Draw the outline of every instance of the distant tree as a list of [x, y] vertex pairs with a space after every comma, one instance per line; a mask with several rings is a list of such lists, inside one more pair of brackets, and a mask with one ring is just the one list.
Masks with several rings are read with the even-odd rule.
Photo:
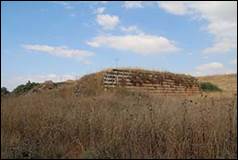
[[7, 89], [6, 87], [1, 87], [1, 95], [6, 95], [10, 93]]
[[20, 94], [28, 92], [30, 90], [36, 86], [37, 86], [40, 84], [38, 83], [28, 81], [25, 85], [23, 84], [16, 87], [13, 91], [14, 94]]

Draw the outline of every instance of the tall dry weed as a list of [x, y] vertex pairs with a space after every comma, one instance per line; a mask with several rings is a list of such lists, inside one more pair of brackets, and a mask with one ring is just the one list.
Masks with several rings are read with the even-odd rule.
[[234, 97], [219, 94], [215, 96], [211, 94], [201, 96], [187, 97], [163, 97], [144, 93], [130, 92], [123, 90], [118, 91], [106, 92], [98, 94], [94, 93], [92, 94], [77, 96], [72, 95], [66, 96], [71, 93], [60, 93], [49, 92], [16, 97], [4, 97], [1, 102], [1, 158], [169, 158], [237, 158], [237, 143], [236, 145], [237, 136], [233, 124], [232, 116], [234, 115], [232, 109]]

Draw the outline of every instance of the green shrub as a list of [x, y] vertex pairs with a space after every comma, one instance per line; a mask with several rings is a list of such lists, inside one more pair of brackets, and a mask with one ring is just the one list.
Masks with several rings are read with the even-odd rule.
[[200, 85], [200, 89], [201, 87], [202, 91], [209, 92], [222, 91], [219, 87], [214, 84], [213, 84], [209, 82], [201, 82]]
[[1, 95], [6, 95], [10, 93], [7, 89], [6, 87], [1, 87]]
[[27, 92], [36, 86], [37, 86], [40, 84], [38, 83], [28, 81], [25, 85], [23, 84], [16, 87], [13, 91], [14, 94], [22, 94]]

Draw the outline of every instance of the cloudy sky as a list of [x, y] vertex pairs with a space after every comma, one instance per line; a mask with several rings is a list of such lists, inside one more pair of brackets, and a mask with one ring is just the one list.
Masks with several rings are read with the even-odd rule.
[[1, 2], [1, 86], [5, 86], [11, 90], [18, 85], [24, 83], [28, 80], [42, 82], [46, 80], [61, 81], [69, 79], [76, 79], [83, 75], [101, 70], [110, 67], [135, 67], [179, 73], [187, 73], [195, 76], [206, 75], [230, 73], [236, 73], [237, 60], [237, 2], [233, 1], [227, 2], [178, 2], [174, 1], [142, 2], [138, 1], [130, 2], [109, 2], [105, 1], [97, 2], [62, 2], [53, 1], [49, 2]]

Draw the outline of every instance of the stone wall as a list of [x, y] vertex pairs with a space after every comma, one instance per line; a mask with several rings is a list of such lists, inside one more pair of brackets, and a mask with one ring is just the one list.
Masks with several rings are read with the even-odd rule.
[[200, 93], [199, 85], [197, 80], [193, 77], [185, 75], [179, 74], [175, 74], [167, 72], [160, 72], [130, 69], [112, 69], [107, 71], [104, 75], [103, 83], [105, 88], [124, 87], [133, 90], [148, 91], [153, 93], [157, 93], [165, 95], [172, 95], [176, 94], [183, 95], [191, 95], [195, 94]]

